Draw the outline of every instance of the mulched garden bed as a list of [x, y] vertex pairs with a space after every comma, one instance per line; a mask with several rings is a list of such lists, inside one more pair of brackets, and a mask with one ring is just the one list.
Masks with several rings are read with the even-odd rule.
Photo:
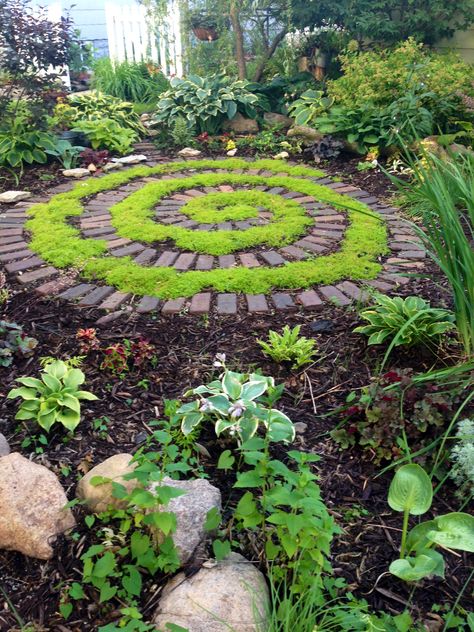
[[[100, 400], [86, 406], [80, 426], [68, 442], [61, 431], [52, 431], [48, 445], [36, 444], [45, 451], [34, 458], [57, 473], [69, 499], [74, 498], [75, 484], [85, 470], [116, 453], [136, 450], [150, 430], [149, 423], [163, 412], [163, 399], [179, 398], [186, 389], [207, 382], [215, 372], [212, 366], [215, 353], [226, 353], [230, 368], [243, 371], [258, 367], [286, 385], [286, 391], [278, 406], [295, 422], [307, 424], [306, 430], [297, 436], [296, 447], [321, 455], [321, 461], [316, 465], [324, 499], [344, 530], [332, 547], [332, 563], [337, 575], [345, 577], [357, 596], [368, 600], [372, 607], [394, 613], [403, 610], [413, 588], [387, 574], [388, 564], [395, 558], [400, 535], [401, 518], [389, 510], [386, 499], [391, 474], [375, 477], [381, 468], [364, 459], [358, 449], [340, 451], [327, 435], [340, 418], [323, 416], [343, 404], [348, 393], [367, 384], [380, 363], [381, 351], [367, 347], [363, 336], [351, 333], [357, 322], [356, 311], [328, 306], [316, 313], [254, 317], [246, 315], [237, 318], [157, 317], [130, 315], [97, 332], [103, 346], [127, 339], [148, 338], [157, 348], [158, 366], [128, 373], [123, 380], [98, 369], [100, 361], [93, 353], [85, 360], [86, 388], [96, 394]], [[44, 563], [13, 552], [0, 551], [1, 586], [23, 620], [43, 625], [45, 630], [94, 631], [114, 617], [104, 618], [93, 602], [78, 602], [70, 620], [65, 624], [57, 613], [60, 586], [63, 581], [80, 580], [80, 556], [90, 543], [90, 533], [77, 511], [79, 540], [59, 539], [54, 559]], [[67, 357], [79, 354], [75, 338], [77, 328], [93, 326], [98, 312], [65, 306], [20, 291], [8, 302], [2, 318], [23, 323], [28, 334], [40, 339], [33, 359], [20, 361], [2, 372], [0, 395], [3, 399], [17, 377], [38, 372], [40, 356]], [[302, 324], [302, 335], [316, 337], [319, 349], [317, 361], [304, 372], [293, 374], [262, 355], [255, 337], [265, 337], [269, 329], [280, 330], [283, 325]], [[421, 621], [434, 603], [453, 604], [470, 570], [466, 554], [446, 555], [448, 581], [428, 580], [415, 592], [413, 615]], [[212, 482], [220, 487], [225, 498], [236, 498], [229, 478], [214, 468], [222, 447], [208, 431], [199, 438], [212, 457], [202, 460]], [[399, 351], [391, 357], [390, 367], [410, 367], [420, 372], [455, 362], [455, 358]], [[5, 400], [0, 418], [0, 430], [10, 439], [11, 447], [28, 457], [35, 447], [20, 448], [28, 430], [12, 422], [16, 403]], [[442, 304], [444, 293], [431, 280], [421, 279], [409, 291]], [[142, 601], [144, 617], [150, 616], [156, 605], [160, 589], [157, 579], [145, 583]], [[433, 515], [457, 509], [448, 483], [436, 497], [432, 509]], [[18, 624], [5, 602], [1, 600], [0, 629], [7, 630]], [[94, 431], [92, 421], [103, 416], [109, 419], [105, 433]], [[243, 551], [251, 558], [253, 551]]]

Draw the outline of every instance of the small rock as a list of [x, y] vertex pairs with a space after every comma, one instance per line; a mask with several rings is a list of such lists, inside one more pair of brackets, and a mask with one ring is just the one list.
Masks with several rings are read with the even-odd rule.
[[178, 152], [178, 155], [184, 157], [195, 157], [200, 156], [202, 152], [199, 150], [193, 148], [187, 147], [185, 148], [184, 148]]
[[131, 155], [119, 158], [112, 158], [112, 162], [115, 162], [124, 165], [130, 165], [137, 164], [141, 162], [147, 161], [147, 156], [146, 156], [142, 154], [140, 155]]
[[87, 168], [90, 173], [96, 172], [97, 171], [97, 167], [92, 163], [90, 163]]
[[167, 583], [162, 593], [158, 608], [154, 615], [153, 622], [159, 630], [166, 630], [166, 623], [172, 623], [185, 628], [190, 632], [253, 632], [266, 629], [268, 625], [267, 614], [270, 609], [270, 603], [268, 589], [264, 576], [255, 566], [238, 553], [231, 553], [228, 557], [210, 568], [203, 567], [194, 575], [187, 577], [181, 572]]
[[[124, 480], [123, 476], [134, 471], [136, 465], [130, 463], [133, 457], [131, 454], [121, 453], [110, 457], [90, 470], [78, 483], [76, 493], [77, 497], [85, 501], [92, 512], [97, 513], [103, 512], [110, 506], [121, 508], [125, 507], [127, 503], [116, 498], [112, 494], [112, 481], [123, 485], [129, 494], [137, 485], [136, 479]], [[98, 485], [92, 485], [91, 480], [95, 477], [103, 477], [111, 480], [111, 482]]]
[[8, 442], [5, 436], [1, 433], [0, 434], [0, 457], [6, 456], [6, 455], [10, 454], [10, 447]]
[[287, 151], [283, 151], [273, 156], [273, 158], [277, 160], [281, 159], [285, 159], [289, 158], [290, 155], [289, 154]]
[[90, 176], [90, 172], [89, 169], [83, 168], [75, 168], [73, 169], [63, 170], [62, 172], [65, 177], [72, 177], [78, 179], [88, 176]]
[[221, 492], [205, 479], [198, 479], [186, 481], [177, 481], [165, 476], [162, 485], [184, 490], [185, 494], [173, 499], [164, 507], [165, 511], [173, 512], [176, 516], [177, 528], [172, 535], [181, 563], [185, 564], [191, 557], [196, 548], [209, 537], [209, 533], [204, 530], [207, 514], [213, 508], [221, 509]]
[[103, 171], [106, 172], [122, 168], [123, 165], [121, 163], [117, 162], [107, 162], [102, 168]]
[[223, 127], [224, 130], [230, 130], [236, 132], [236, 133], [247, 134], [257, 133], [259, 131], [259, 127], [257, 121], [253, 119], [245, 118], [241, 113], [237, 113], [233, 119], [227, 120], [224, 122]]
[[148, 437], [148, 433], [141, 431], [136, 434], [134, 441], [136, 445], [138, 445], [145, 442], [146, 441]]
[[151, 119], [151, 115], [149, 112], [145, 112], [141, 114], [140, 119], [142, 123]]
[[11, 204], [28, 199], [33, 195], [29, 192], [25, 191], [17, 191], [11, 190], [0, 194], [0, 203]]
[[298, 434], [303, 434], [306, 432], [307, 428], [307, 424], [303, 422], [297, 422], [295, 423], [294, 424], [295, 432]]
[[331, 320], [318, 320], [310, 323], [310, 328], [313, 333], [322, 333], [331, 332], [334, 328]]
[[263, 117], [266, 124], [270, 126], [277, 127], [284, 130], [289, 129], [293, 125], [294, 121], [289, 117], [279, 113], [270, 112], [266, 112]]
[[12, 453], [0, 459], [0, 549], [19, 551], [26, 555], [44, 560], [51, 559], [53, 555], [52, 544], [58, 535], [74, 527], [75, 523], [74, 517], [70, 509], [65, 509], [68, 500], [64, 491], [55, 474], [43, 466], [30, 461], [18, 453]]
[[238, 150], [236, 147], [235, 149], [234, 149], [227, 151], [227, 156], [232, 157], [233, 157], [237, 154]]
[[325, 136], [321, 132], [308, 126], [302, 125], [295, 125], [287, 131], [287, 137], [297, 137], [302, 139], [304, 143], [310, 145], [317, 141], [321, 140]]

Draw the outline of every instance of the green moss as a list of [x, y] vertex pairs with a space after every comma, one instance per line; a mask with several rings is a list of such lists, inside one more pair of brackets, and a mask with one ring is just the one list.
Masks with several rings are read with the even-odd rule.
[[[252, 293], [265, 293], [275, 288], [305, 288], [318, 283], [332, 284], [347, 277], [354, 280], [375, 278], [381, 268], [375, 258], [387, 252], [387, 238], [385, 224], [363, 204], [302, 177], [322, 177], [322, 172], [302, 167], [290, 167], [283, 161], [259, 161], [252, 163], [233, 159], [222, 161], [199, 161], [135, 168], [77, 184], [72, 191], [54, 196], [49, 203], [36, 205], [30, 209], [32, 216], [27, 225], [32, 234], [31, 248], [50, 263], [60, 268], [79, 267], [87, 277], [102, 279], [122, 291], [140, 295], [152, 295], [164, 298], [190, 296], [205, 289]], [[300, 205], [291, 200], [252, 190], [224, 194], [235, 200], [228, 211], [216, 210], [212, 195], [194, 200], [182, 208], [199, 215], [199, 221], [207, 223], [209, 218], [206, 213], [230, 214], [251, 212], [254, 205], [270, 207], [273, 213], [273, 220], [269, 225], [253, 227], [244, 231], [194, 231], [172, 226], [159, 225], [153, 221], [153, 207], [164, 197], [178, 191], [200, 186], [213, 186], [221, 184], [279, 186], [311, 196], [347, 212], [350, 224], [338, 253], [276, 267], [262, 267], [251, 269], [242, 267], [180, 273], [172, 268], [147, 267], [138, 265], [128, 258], [117, 258], [106, 254], [106, 243], [101, 240], [82, 239], [78, 231], [66, 223], [68, 217], [80, 216], [82, 209], [79, 199], [122, 185], [134, 179], [159, 174], [178, 172], [185, 169], [208, 170], [216, 167], [228, 170], [264, 169], [280, 175], [284, 171], [291, 175], [259, 176], [230, 173], [205, 173], [148, 183], [141, 189], [111, 208], [114, 224], [119, 235], [149, 243], [171, 239], [181, 248], [211, 254], [224, 254], [259, 244], [278, 246], [294, 241], [311, 222]], [[225, 204], [225, 197], [218, 197], [218, 209], [221, 200]]]

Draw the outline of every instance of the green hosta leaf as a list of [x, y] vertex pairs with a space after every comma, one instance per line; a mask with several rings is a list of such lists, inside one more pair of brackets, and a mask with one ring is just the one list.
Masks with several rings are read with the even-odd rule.
[[388, 500], [390, 507], [396, 511], [402, 512], [406, 510], [413, 515], [420, 515], [426, 513], [431, 506], [433, 495], [431, 480], [422, 467], [415, 463], [411, 463], [403, 466], [397, 471], [392, 481], [389, 489]]
[[295, 429], [291, 420], [282, 412], [276, 409], [271, 409], [269, 412], [268, 436], [270, 441], [275, 442], [292, 442], [295, 437]]
[[215, 558], [219, 561], [224, 559], [230, 554], [231, 550], [231, 546], [230, 542], [226, 541], [214, 540], [212, 546]]
[[254, 400], [264, 394], [267, 389], [267, 381], [251, 381], [243, 385], [241, 396], [242, 400]]
[[222, 387], [225, 393], [232, 399], [237, 399], [241, 397], [242, 389], [242, 385], [240, 382], [231, 371], [226, 371], [226, 372], [222, 380]]
[[246, 442], [247, 441], [254, 436], [257, 431], [258, 427], [258, 419], [254, 417], [244, 417], [240, 419], [238, 432], [242, 442]]
[[215, 432], [218, 437], [224, 432], [230, 428], [234, 427], [236, 425], [237, 421], [232, 419], [219, 419], [215, 424]]
[[58, 379], [54, 376], [47, 373], [44, 373], [42, 377], [43, 381], [49, 389], [53, 392], [57, 392], [61, 391], [62, 387], [60, 380]]
[[428, 547], [430, 543], [427, 537], [428, 532], [436, 528], [436, 520], [428, 520], [417, 525], [408, 533], [406, 545], [408, 552], [417, 551]]
[[65, 376], [68, 371], [67, 365], [63, 361], [57, 360], [50, 363], [45, 367], [44, 372], [57, 378], [57, 379], [61, 379]]
[[74, 396], [81, 400], [95, 401], [98, 400], [98, 397], [92, 393], [91, 393], [87, 391], [83, 391], [79, 390], [74, 392]]
[[83, 384], [85, 380], [85, 376], [83, 372], [79, 369], [70, 369], [64, 377], [63, 382], [66, 387], [74, 388], [76, 389], [79, 385]]
[[226, 471], [231, 469], [235, 462], [235, 457], [232, 455], [230, 450], [225, 450], [220, 456], [217, 464], [217, 468], [226, 470]]
[[54, 412], [48, 412], [50, 413], [40, 414], [38, 416], [38, 423], [42, 428], [48, 432], [56, 420], [56, 413]]
[[57, 420], [63, 424], [66, 428], [72, 432], [77, 426], [80, 421], [80, 414], [73, 410], [65, 408], [58, 412], [57, 416]]
[[230, 406], [229, 399], [224, 395], [220, 394], [218, 395], [212, 395], [211, 397], [207, 398], [206, 402], [211, 406], [211, 408], [217, 411], [222, 414], [227, 414]]
[[453, 512], [439, 517], [434, 520], [429, 522], [436, 522], [436, 530], [432, 530], [427, 533], [428, 540], [446, 548], [461, 550], [469, 552], [474, 552], [474, 516], [461, 512]]
[[426, 577], [433, 576], [437, 576], [444, 577], [444, 557], [436, 551], [432, 550], [422, 550], [424, 551], [415, 557], [410, 557], [403, 559], [396, 560], [390, 564], [389, 570], [392, 574], [406, 581], [418, 581]]
[[23, 387], [11, 389], [7, 396], [8, 399], [12, 399], [18, 397], [20, 397], [25, 400], [33, 400], [37, 399], [38, 395], [37, 391], [31, 388]]
[[21, 377], [23, 378], [18, 378], [16, 381], [24, 385], [25, 386], [33, 388], [38, 390], [43, 393], [44, 388], [44, 384], [39, 379], [31, 377]]
[[80, 412], [80, 404], [79, 400], [75, 397], [67, 393], [62, 396], [60, 400], [58, 400], [60, 404], [74, 411], [79, 414]]
[[181, 430], [185, 436], [190, 434], [197, 425], [201, 422], [203, 418], [203, 414], [195, 412], [197, 413], [191, 413], [184, 415], [182, 421], [181, 426]]

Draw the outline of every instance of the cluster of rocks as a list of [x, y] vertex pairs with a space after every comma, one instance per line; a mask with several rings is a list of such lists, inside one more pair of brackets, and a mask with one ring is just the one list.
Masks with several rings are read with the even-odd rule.
[[[164, 510], [175, 513], [177, 528], [172, 535], [181, 564], [201, 567], [194, 575], [188, 577], [182, 571], [166, 584], [153, 620], [157, 630], [167, 630], [166, 623], [182, 626], [192, 632], [225, 632], [230, 628], [238, 632], [250, 632], [266, 629], [269, 609], [269, 592], [264, 576], [254, 565], [239, 554], [233, 552], [224, 560], [218, 562], [205, 558], [210, 534], [204, 529], [208, 512], [213, 509], [221, 510], [221, 495], [219, 490], [204, 479], [181, 481], [166, 478], [160, 483], [154, 483], [150, 488], [151, 492], [158, 485], [173, 486], [185, 493], [169, 501]], [[43, 560], [50, 560], [54, 554], [53, 545], [58, 536], [71, 530], [76, 525], [73, 513], [67, 506], [68, 499], [56, 475], [45, 466], [34, 463], [16, 452], [11, 453], [5, 437], [0, 434], [0, 549], [12, 550]], [[135, 479], [125, 479], [134, 469], [132, 455], [123, 453], [112, 456], [89, 471], [78, 483], [77, 495], [92, 512], [98, 513], [112, 506], [123, 507], [123, 501], [113, 497], [112, 482], [123, 484], [130, 493], [138, 483]], [[98, 476], [105, 480], [100, 484], [91, 484]]]

